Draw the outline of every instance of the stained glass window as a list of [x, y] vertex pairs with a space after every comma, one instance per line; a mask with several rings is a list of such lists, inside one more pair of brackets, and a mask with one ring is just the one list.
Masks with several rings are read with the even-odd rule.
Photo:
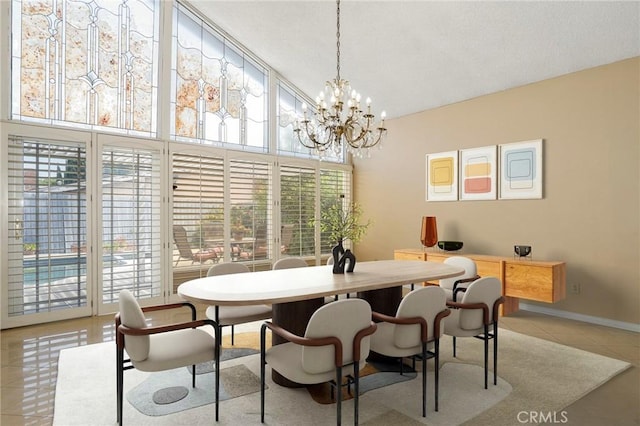
[[177, 139], [204, 143], [219, 142], [256, 148], [266, 151], [268, 146], [267, 105], [267, 70], [232, 45], [230, 41], [219, 35], [201, 19], [183, 7], [175, 3], [174, 23], [171, 104], [171, 135]]
[[63, 124], [73, 123], [81, 127], [118, 129], [131, 134], [141, 134], [154, 137], [156, 133], [159, 29], [159, 1], [154, 0], [13, 0], [12, 77], [12, 118], [21, 120]]
[[[304, 101], [300, 94], [287, 86], [283, 81], [279, 80], [277, 88], [277, 144], [278, 154], [310, 158], [317, 158], [318, 154], [313, 150], [306, 147], [299, 141], [294, 131], [296, 121], [302, 116], [303, 112], [302, 105]], [[334, 162], [343, 162], [344, 154], [342, 151], [336, 152], [332, 150], [321, 152], [322, 159]]]

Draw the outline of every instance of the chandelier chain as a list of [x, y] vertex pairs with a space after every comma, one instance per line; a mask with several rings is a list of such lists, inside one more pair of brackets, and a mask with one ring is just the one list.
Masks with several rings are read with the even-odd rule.
[[337, 51], [337, 79], [339, 82], [340, 78], [340, 0], [337, 0], [337, 30], [336, 35], [337, 43], [336, 41]]

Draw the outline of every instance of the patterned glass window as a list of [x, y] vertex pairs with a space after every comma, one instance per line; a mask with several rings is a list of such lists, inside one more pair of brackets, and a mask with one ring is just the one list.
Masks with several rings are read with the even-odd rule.
[[74, 123], [75, 127], [115, 130], [154, 137], [156, 133], [158, 67], [159, 5], [158, 0], [13, 0], [12, 33], [12, 119], [58, 124]]
[[253, 61], [240, 50], [233, 46], [230, 41], [220, 35], [200, 18], [176, 3], [174, 17], [171, 105], [171, 135], [177, 140], [207, 143], [225, 143], [237, 147], [250, 148], [254, 150], [266, 151], [268, 146], [267, 105], [267, 70]]
[[[295, 156], [309, 158], [317, 158], [318, 154], [300, 143], [294, 132], [294, 127], [297, 119], [302, 116], [302, 105], [305, 101], [298, 92], [289, 88], [283, 81], [278, 81], [277, 116], [277, 138], [278, 154], [282, 155]], [[336, 152], [330, 150], [322, 153], [322, 160], [337, 162], [343, 162], [344, 156], [343, 150]]]

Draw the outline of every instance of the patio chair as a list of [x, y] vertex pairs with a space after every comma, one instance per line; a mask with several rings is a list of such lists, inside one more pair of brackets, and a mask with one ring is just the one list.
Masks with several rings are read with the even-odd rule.
[[175, 267], [181, 259], [191, 260], [193, 264], [197, 262], [201, 263], [201, 264], [210, 260], [216, 264], [219, 260], [218, 250], [216, 248], [200, 250], [194, 253], [189, 242], [185, 228], [181, 225], [173, 225], [173, 233], [174, 241], [179, 252], [179, 256], [174, 265]]

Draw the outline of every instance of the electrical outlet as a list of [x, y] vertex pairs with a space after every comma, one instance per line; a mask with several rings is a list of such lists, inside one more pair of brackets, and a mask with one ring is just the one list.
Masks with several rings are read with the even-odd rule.
[[570, 286], [570, 292], [573, 294], [580, 294], [580, 289], [581, 291], [580, 284], [578, 283], [571, 283]]

